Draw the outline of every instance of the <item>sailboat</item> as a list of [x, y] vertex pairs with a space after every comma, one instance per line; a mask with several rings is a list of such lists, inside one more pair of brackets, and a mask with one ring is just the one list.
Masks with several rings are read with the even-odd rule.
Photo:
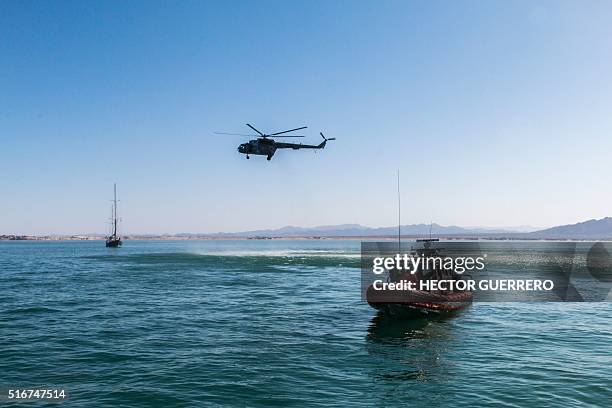
[[115, 248], [121, 246], [122, 244], [121, 238], [117, 234], [117, 226], [118, 222], [117, 209], [117, 203], [116, 182], [114, 185], [114, 194], [113, 205], [111, 211], [112, 234], [106, 238], [106, 247], [113, 247]]

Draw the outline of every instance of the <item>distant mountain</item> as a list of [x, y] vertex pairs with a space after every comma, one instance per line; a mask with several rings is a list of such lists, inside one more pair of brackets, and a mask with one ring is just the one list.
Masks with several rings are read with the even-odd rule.
[[578, 223], [558, 226], [530, 233], [529, 236], [535, 238], [562, 239], [612, 239], [612, 217], [607, 217], [597, 220], [593, 219]]
[[[612, 217], [608, 217], [598, 220], [590, 220], [575, 224], [558, 226], [541, 230], [533, 231], [533, 227], [525, 226], [496, 228], [482, 227], [471, 227], [443, 226], [435, 223], [431, 225], [431, 233], [433, 237], [479, 238], [502, 239], [612, 239]], [[341, 224], [310, 227], [287, 226], [277, 229], [268, 229], [229, 233], [220, 232], [211, 234], [191, 233], [184, 233], [171, 235], [175, 237], [190, 238], [205, 237], [212, 238], [241, 238], [260, 237], [264, 238], [273, 237], [285, 238], [298, 237], [396, 237], [398, 232], [397, 226], [373, 228], [357, 224]], [[401, 226], [402, 236], [413, 237], [429, 237], [430, 229], [430, 224], [412, 224]]]
[[[313, 227], [302, 227], [288, 226], [277, 229], [271, 229], [247, 231], [243, 232], [207, 234], [206, 235], [214, 237], [311, 237], [315, 236], [320, 237], [348, 237], [371, 236], [396, 236], [398, 232], [397, 226], [372, 228], [356, 224], [342, 224], [338, 225], [328, 225]], [[497, 233], [495, 234], [514, 233], [514, 231], [497, 229], [486, 229], [482, 228], [472, 229], [464, 228], [456, 226], [444, 226], [435, 224], [414, 224], [401, 226], [401, 231], [402, 235], [411, 236], [428, 236], [430, 232], [430, 226], [432, 235], [476, 235], [484, 233], [488, 234]], [[201, 234], [179, 234], [179, 236], [199, 235]]]
[[538, 231], [542, 228], [537, 228], [532, 226], [526, 225], [519, 225], [517, 226], [512, 226], [492, 227], [470, 226], [464, 228], [474, 231], [486, 233], [502, 233], [507, 232], [522, 233], [526, 233]]

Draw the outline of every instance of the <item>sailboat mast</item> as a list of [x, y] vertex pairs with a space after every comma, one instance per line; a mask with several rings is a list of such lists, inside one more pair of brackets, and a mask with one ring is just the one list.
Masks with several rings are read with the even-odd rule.
[[116, 187], [116, 183], [114, 183], [114, 198], [113, 203], [114, 201], [113, 214], [113, 236], [116, 236], [117, 234], [117, 206]]

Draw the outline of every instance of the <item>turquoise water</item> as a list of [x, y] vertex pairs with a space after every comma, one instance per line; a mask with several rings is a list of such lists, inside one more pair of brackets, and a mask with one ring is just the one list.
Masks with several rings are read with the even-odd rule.
[[[612, 329], [610, 325], [611, 303], [476, 303], [457, 318], [406, 322], [387, 322], [360, 299], [359, 241], [127, 241], [122, 249], [106, 249], [101, 242], [0, 242], [0, 388], [64, 387], [70, 396], [65, 406], [429, 406], [584, 406], [608, 406], [612, 397]], [[22, 401], [14, 406], [33, 406]]]

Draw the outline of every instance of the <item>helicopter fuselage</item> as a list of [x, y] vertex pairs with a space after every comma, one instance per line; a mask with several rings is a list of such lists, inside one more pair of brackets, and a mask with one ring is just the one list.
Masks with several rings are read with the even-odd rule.
[[271, 158], [274, 154], [277, 148], [275, 141], [270, 139], [255, 139], [251, 140], [247, 143], [240, 144], [238, 148], [238, 152], [248, 155], [263, 155], [267, 156]]

